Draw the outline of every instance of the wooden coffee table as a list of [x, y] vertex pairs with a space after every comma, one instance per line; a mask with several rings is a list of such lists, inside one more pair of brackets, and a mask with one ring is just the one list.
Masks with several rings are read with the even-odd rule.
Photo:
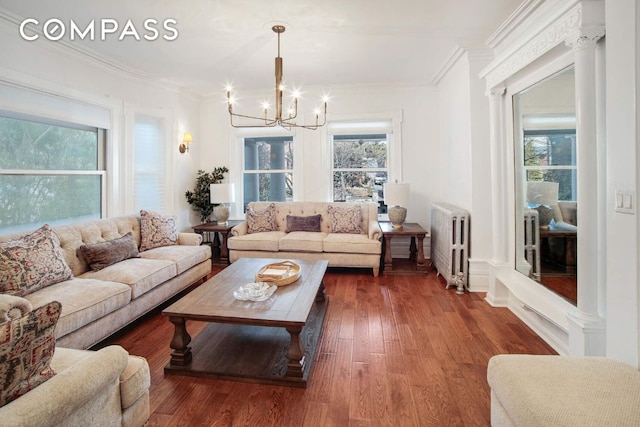
[[[233, 291], [245, 284], [254, 282], [254, 276], [265, 264], [282, 261], [274, 259], [241, 258], [167, 308], [163, 312], [174, 325], [175, 329], [170, 345], [173, 350], [169, 364], [165, 368], [165, 373], [293, 386], [306, 387], [328, 302], [325, 297], [323, 279], [328, 262], [324, 260], [318, 261], [291, 260], [301, 266], [300, 278], [291, 284], [279, 287], [269, 299], [261, 302], [241, 301], [234, 298]], [[186, 328], [187, 320], [211, 322], [192, 340]]]

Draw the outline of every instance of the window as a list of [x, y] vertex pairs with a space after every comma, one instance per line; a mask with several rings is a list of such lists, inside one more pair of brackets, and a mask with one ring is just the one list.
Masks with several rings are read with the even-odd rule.
[[350, 133], [348, 134], [333, 134], [331, 139], [332, 153], [332, 163], [333, 201], [372, 201], [379, 204], [379, 214], [386, 214], [386, 207], [383, 202], [383, 184], [387, 182], [389, 173], [389, 134], [367, 133], [360, 134]]
[[524, 130], [524, 167], [527, 181], [546, 181], [559, 183], [558, 200], [569, 201], [575, 201], [577, 194], [576, 140], [576, 134], [575, 129], [555, 130]]
[[0, 205], [0, 229], [2, 233], [17, 232], [35, 228], [45, 223], [56, 224], [101, 217], [105, 175], [104, 156], [106, 131], [103, 129], [2, 112], [0, 116]]
[[277, 137], [252, 137], [243, 139], [244, 161], [243, 176], [244, 210], [251, 201], [292, 201], [294, 181], [293, 172], [293, 136], [279, 136]]
[[134, 207], [136, 213], [142, 209], [160, 212], [165, 212], [167, 208], [165, 186], [166, 166], [164, 136], [164, 119], [155, 117], [136, 114], [134, 126]]

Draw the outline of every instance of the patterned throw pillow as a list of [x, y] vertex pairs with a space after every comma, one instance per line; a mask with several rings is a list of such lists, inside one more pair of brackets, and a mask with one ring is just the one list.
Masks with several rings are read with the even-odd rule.
[[50, 285], [73, 278], [72, 272], [65, 259], [57, 237], [48, 224], [46, 224], [39, 229], [18, 239], [0, 243], [0, 292], [14, 295], [23, 296]]
[[329, 205], [328, 208], [328, 212], [330, 220], [330, 228], [333, 233], [345, 233], [358, 234], [362, 233], [361, 223], [362, 219], [361, 207], [358, 205], [351, 207], [340, 207]]
[[78, 248], [80, 252], [87, 262], [93, 271], [97, 271], [116, 263], [127, 259], [140, 257], [137, 245], [132, 233], [128, 232], [122, 237], [115, 239], [88, 245], [83, 245]]
[[253, 233], [273, 231], [277, 231], [276, 214], [276, 208], [274, 203], [271, 203], [264, 209], [260, 211], [255, 210], [253, 207], [249, 207], [247, 211], [247, 219], [248, 233]]
[[306, 216], [296, 216], [288, 215], [286, 216], [287, 226], [286, 231], [287, 233], [295, 231], [321, 232], [321, 214]]
[[26, 314], [19, 318], [0, 325], [0, 407], [16, 399], [54, 376], [56, 372], [49, 366], [55, 350], [55, 326], [61, 311], [61, 306], [59, 302], [53, 301]]
[[176, 245], [178, 241], [178, 234], [176, 224], [177, 220], [175, 216], [164, 216], [157, 213], [141, 210], [141, 240], [140, 251], [143, 251], [158, 247], [165, 246]]

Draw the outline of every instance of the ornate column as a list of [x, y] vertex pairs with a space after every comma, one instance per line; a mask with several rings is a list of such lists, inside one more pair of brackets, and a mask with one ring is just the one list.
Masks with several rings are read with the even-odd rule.
[[578, 285], [576, 310], [568, 313], [570, 331], [569, 338], [569, 352], [574, 355], [604, 355], [605, 345], [605, 333], [604, 320], [599, 316], [598, 307], [599, 267], [603, 266], [599, 260], [598, 249], [606, 242], [599, 241], [598, 222], [604, 219], [598, 217], [598, 182], [603, 178], [596, 174], [598, 167], [598, 160], [596, 78], [596, 43], [604, 34], [604, 28], [579, 29], [564, 41], [573, 50], [575, 57], [575, 82], [577, 157], [577, 198], [578, 212], [589, 212], [589, 215], [579, 215], [578, 220], [577, 271]]
[[492, 232], [492, 263], [489, 281], [489, 291], [486, 298], [491, 305], [504, 305], [508, 297], [508, 290], [498, 286], [495, 279], [496, 275], [504, 269], [510, 267], [508, 250], [510, 235], [507, 224], [511, 223], [507, 217], [510, 210], [506, 204], [505, 198], [509, 167], [507, 161], [507, 153], [504, 146], [505, 132], [505, 97], [506, 90], [505, 86], [500, 85], [487, 90], [485, 94], [489, 97], [490, 117], [491, 170]]

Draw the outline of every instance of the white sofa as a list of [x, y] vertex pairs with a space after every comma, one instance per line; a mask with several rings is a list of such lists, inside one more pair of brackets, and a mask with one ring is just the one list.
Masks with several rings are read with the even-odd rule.
[[[377, 203], [287, 202], [276, 202], [275, 206], [276, 214], [276, 228], [272, 231], [250, 233], [246, 220], [233, 228], [227, 243], [231, 262], [243, 257], [258, 257], [284, 259], [300, 259], [304, 260], [323, 259], [328, 261], [330, 267], [357, 267], [372, 268], [375, 277], [379, 274], [382, 232], [378, 224]], [[332, 233], [332, 223], [329, 213], [329, 206], [341, 208], [359, 207], [361, 214], [361, 233]], [[287, 216], [304, 217], [321, 214], [320, 232], [300, 231], [287, 232]], [[247, 208], [262, 211], [274, 202], [251, 202]]]
[[[62, 304], [62, 312], [56, 328], [56, 341], [58, 346], [79, 349], [86, 349], [101, 341], [209, 274], [211, 270], [211, 247], [200, 244], [203, 237], [194, 233], [179, 233], [177, 245], [159, 247], [140, 252], [140, 257], [123, 260], [98, 271], [92, 271], [78, 249], [81, 245], [102, 242], [119, 238], [131, 231], [139, 247], [141, 240], [141, 218], [135, 214], [108, 219], [104, 219], [57, 227], [53, 229], [59, 240], [66, 262], [73, 273], [73, 278], [37, 290], [24, 296], [35, 308], [55, 300]], [[0, 236], [0, 242], [15, 240], [19, 235]]]
[[577, 357], [530, 355], [498, 355], [491, 358], [488, 365], [487, 378], [491, 391], [491, 425], [495, 427], [524, 426], [573, 426], [577, 427], [626, 426], [640, 426], [640, 371], [620, 361], [599, 357]]

